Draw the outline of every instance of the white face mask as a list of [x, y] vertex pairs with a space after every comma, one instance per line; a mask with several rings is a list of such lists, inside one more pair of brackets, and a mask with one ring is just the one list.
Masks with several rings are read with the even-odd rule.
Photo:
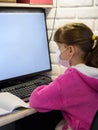
[[58, 48], [56, 52], [59, 64], [60, 64], [66, 67], [70, 67], [69, 60], [70, 59], [66, 60], [62, 60], [60, 57], [60, 50]]

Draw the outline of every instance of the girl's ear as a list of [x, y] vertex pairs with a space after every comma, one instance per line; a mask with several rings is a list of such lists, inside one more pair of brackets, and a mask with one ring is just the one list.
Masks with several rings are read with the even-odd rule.
[[71, 45], [69, 47], [69, 53], [71, 57], [74, 55], [75, 51], [75, 47]]
[[65, 53], [66, 59], [72, 58], [75, 52], [75, 50], [74, 46], [70, 45], [66, 48], [68, 49], [64, 52], [67, 52]]

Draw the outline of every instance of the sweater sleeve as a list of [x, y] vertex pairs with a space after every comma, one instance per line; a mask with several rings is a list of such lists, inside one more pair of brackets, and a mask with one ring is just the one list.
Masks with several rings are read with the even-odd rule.
[[52, 82], [48, 85], [43, 85], [38, 87], [32, 92], [30, 97], [29, 100], [29, 104], [31, 108], [35, 108], [37, 111], [42, 112], [47, 112], [53, 110], [57, 110], [61, 109], [62, 105], [62, 101], [60, 93], [60, 85], [58, 79], [56, 79], [56, 80]]
[[[77, 90], [79, 90], [78, 87], [80, 83], [82, 82], [78, 75], [76, 70], [70, 68], [66, 70], [64, 74], [62, 74], [52, 82], [48, 85], [43, 85], [38, 87], [32, 92], [30, 97], [29, 100], [29, 104], [31, 108], [35, 108], [37, 111], [42, 112], [47, 112], [53, 110], [59, 110], [64, 111], [65, 109], [65, 108], [69, 107], [70, 104], [73, 104], [73, 97], [76, 96]], [[79, 80], [81, 81], [81, 82], [76, 82]]]

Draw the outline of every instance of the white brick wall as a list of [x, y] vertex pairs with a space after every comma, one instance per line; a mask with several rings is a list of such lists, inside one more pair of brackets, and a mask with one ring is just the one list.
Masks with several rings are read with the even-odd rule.
[[[50, 49], [50, 53], [52, 66], [52, 71], [48, 74], [54, 79], [60, 74], [64, 72], [65, 68], [59, 65], [58, 64], [57, 60], [56, 53], [55, 54], [57, 48], [56, 44], [53, 40], [53, 36], [56, 29], [61, 26], [67, 23], [72, 22], [82, 22], [88, 25], [94, 32], [94, 33], [98, 34], [98, 0], [58, 0], [54, 0], [54, 7], [50, 9], [46, 9], [47, 22], [48, 32], [48, 36], [50, 40], [51, 34], [53, 34], [50, 42], [49, 45]], [[53, 29], [53, 27], [54, 20], [55, 18], [55, 24]], [[52, 32], [53, 30], [53, 33]]]
[[62, 8], [62, 6], [65, 7], [81, 7], [88, 6], [92, 6], [93, 2], [92, 0], [67, 0], [69, 1], [65, 0], [59, 0], [59, 4]]
[[78, 18], [87, 19], [98, 19], [98, 12], [97, 14], [98, 10], [98, 7], [85, 7], [83, 8], [78, 8], [76, 12], [76, 14]]

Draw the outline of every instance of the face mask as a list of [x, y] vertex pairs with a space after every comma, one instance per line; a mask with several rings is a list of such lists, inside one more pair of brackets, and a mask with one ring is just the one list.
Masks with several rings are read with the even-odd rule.
[[57, 52], [56, 52], [59, 64], [60, 64], [66, 67], [70, 67], [69, 60], [62, 60], [60, 57], [60, 50], [58, 48]]

